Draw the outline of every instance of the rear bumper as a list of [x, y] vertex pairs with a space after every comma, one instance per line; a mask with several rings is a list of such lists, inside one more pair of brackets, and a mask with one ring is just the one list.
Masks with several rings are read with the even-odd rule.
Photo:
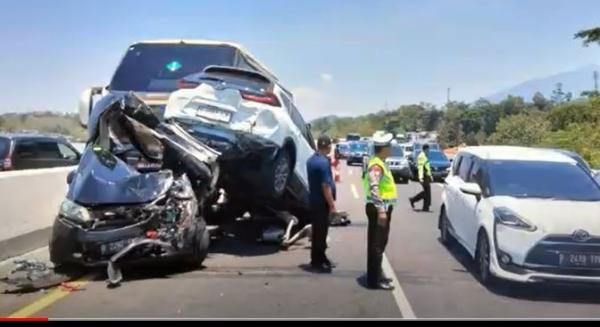
[[363, 162], [363, 158], [361, 155], [360, 157], [354, 156], [348, 156], [347, 161], [348, 164], [358, 164], [358, 163], [362, 164]]

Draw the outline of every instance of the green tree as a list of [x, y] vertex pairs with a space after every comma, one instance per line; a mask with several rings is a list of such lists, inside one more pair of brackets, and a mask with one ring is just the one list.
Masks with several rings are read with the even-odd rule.
[[549, 132], [550, 125], [549, 123], [542, 114], [519, 114], [506, 117], [500, 120], [497, 125], [496, 130], [488, 139], [488, 143], [492, 144], [503, 145], [534, 146], [541, 143]]
[[543, 145], [546, 146], [567, 149], [578, 153], [593, 167], [600, 168], [600, 122], [587, 122], [585, 123], [572, 123], [565, 129], [556, 131], [549, 134], [544, 140]]
[[582, 30], [576, 33], [575, 36], [576, 39], [581, 39], [583, 40], [583, 44], [584, 46], [588, 46], [592, 43], [596, 43], [600, 45], [600, 27], [594, 27], [596, 28], [585, 29], [587, 30]]
[[533, 97], [532, 99], [534, 106], [538, 108], [540, 110], [545, 110], [550, 105], [550, 101], [547, 100], [542, 93], [538, 92], [536, 92]]
[[556, 87], [553, 91], [551, 99], [554, 104], [562, 104], [562, 103], [571, 101], [572, 97], [572, 93], [570, 92], [564, 92], [562, 88], [562, 83], [558, 83], [557, 82]]

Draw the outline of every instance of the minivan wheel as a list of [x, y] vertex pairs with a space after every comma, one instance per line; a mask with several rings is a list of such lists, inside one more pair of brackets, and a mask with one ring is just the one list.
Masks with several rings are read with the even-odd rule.
[[485, 232], [480, 232], [478, 238], [475, 260], [477, 268], [478, 277], [481, 283], [487, 286], [491, 286], [495, 283], [496, 279], [490, 272], [491, 257], [491, 253], [488, 239]]
[[273, 174], [271, 183], [272, 192], [271, 196], [276, 199], [280, 198], [284, 193], [289, 181], [291, 173], [291, 162], [290, 155], [286, 148], [282, 148], [277, 155], [274, 162], [273, 167]]
[[197, 222], [195, 228], [191, 229], [194, 233], [193, 238], [192, 252], [185, 258], [185, 261], [190, 267], [195, 268], [200, 267], [208, 255], [209, 248], [210, 242], [210, 236], [204, 219], [200, 218], [201, 220]]
[[444, 208], [442, 211], [440, 215], [440, 239], [443, 244], [447, 246], [451, 245], [453, 244], [455, 240], [453, 236], [451, 234], [449, 230], [449, 223], [447, 215]]

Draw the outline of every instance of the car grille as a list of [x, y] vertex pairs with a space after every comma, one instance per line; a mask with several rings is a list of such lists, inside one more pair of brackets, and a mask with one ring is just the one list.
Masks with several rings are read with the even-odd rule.
[[584, 242], [576, 242], [569, 236], [548, 236], [541, 241], [533, 248], [529, 252], [526, 258], [525, 265], [531, 267], [536, 267], [535, 271], [542, 271], [565, 274], [586, 275], [590, 275], [600, 274], [600, 268], [571, 268], [559, 267], [559, 253], [588, 254], [596, 254], [600, 255], [600, 237], [593, 237]]

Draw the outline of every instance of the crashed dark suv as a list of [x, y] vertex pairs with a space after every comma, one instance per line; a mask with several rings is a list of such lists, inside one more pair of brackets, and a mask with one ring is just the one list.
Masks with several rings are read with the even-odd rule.
[[205, 218], [205, 199], [209, 199], [215, 191], [215, 183], [219, 175], [216, 160], [218, 153], [196, 141], [177, 125], [159, 121], [148, 106], [132, 94], [120, 95], [110, 95], [102, 99], [90, 120], [89, 131], [91, 137], [77, 169], [68, 176], [69, 189], [54, 224], [50, 242], [50, 259], [57, 266], [75, 264], [90, 266], [108, 265], [109, 280], [118, 283], [120, 279], [119, 264], [124, 261], [130, 262], [141, 259], [177, 256], [198, 266], [207, 255], [209, 239]]

